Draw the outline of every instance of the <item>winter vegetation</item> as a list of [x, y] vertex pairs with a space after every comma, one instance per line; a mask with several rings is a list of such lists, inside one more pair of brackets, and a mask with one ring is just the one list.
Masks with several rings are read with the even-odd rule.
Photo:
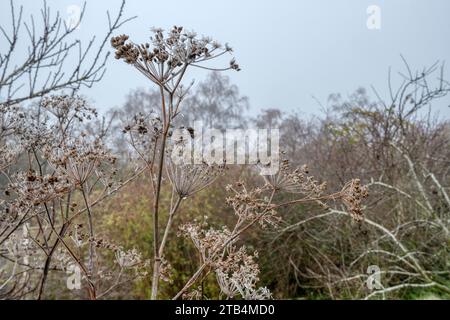
[[[12, 25], [0, 25], [0, 299], [413, 299], [450, 297], [450, 122], [434, 115], [432, 104], [450, 92], [441, 63], [415, 72], [405, 61], [399, 72], [400, 84], [395, 88], [388, 79], [389, 98], [382, 97], [374, 90], [358, 89], [349, 97], [331, 94], [321, 116], [307, 118], [275, 108], [248, 115], [249, 101], [233, 83], [233, 73], [241, 70], [232, 47], [177, 26], [167, 29], [149, 28], [148, 43], [133, 43], [133, 35], [120, 35], [120, 26], [133, 20], [124, 16], [124, 3], [115, 14], [107, 13], [108, 32], [84, 45], [67, 40], [78, 26], [69, 26], [46, 5], [34, 18], [27, 20], [21, 8], [10, 2]], [[260, 161], [243, 165], [230, 163], [224, 156], [217, 161], [177, 162], [172, 155], [185, 152], [200, 133], [193, 125], [196, 120], [216, 130], [260, 128], [272, 132], [279, 128], [279, 171], [263, 175], [261, 169], [274, 164]], [[127, 64], [129, 73], [141, 73], [143, 89], [131, 90], [124, 105], [101, 113], [78, 90], [100, 82], [109, 63]], [[203, 70], [205, 76], [194, 83], [186, 79], [193, 69]], [[17, 49], [19, 45], [29, 47], [25, 56]], [[116, 59], [108, 59], [110, 49]]]

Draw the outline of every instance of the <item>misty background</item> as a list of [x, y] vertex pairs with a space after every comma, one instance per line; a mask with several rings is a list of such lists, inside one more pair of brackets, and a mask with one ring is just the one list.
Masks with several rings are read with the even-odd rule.
[[[448, 18], [450, 2], [445, 0], [419, 1], [398, 0], [386, 1], [344, 0], [294, 1], [290, 0], [270, 1], [208, 1], [204, 0], [163, 2], [153, 1], [127, 0], [124, 15], [138, 17], [123, 26], [119, 32], [129, 34], [131, 39], [138, 43], [147, 41], [153, 26], [167, 30], [175, 24], [211, 37], [222, 43], [228, 43], [234, 48], [237, 61], [242, 68], [242, 72], [226, 72], [232, 83], [239, 86], [241, 94], [248, 96], [251, 108], [249, 112], [253, 114], [264, 108], [278, 108], [286, 112], [294, 111], [307, 115], [320, 114], [320, 104], [326, 106], [328, 95], [332, 93], [340, 93], [345, 97], [360, 87], [365, 87], [373, 98], [371, 86], [375, 87], [383, 99], [388, 97], [388, 70], [392, 67], [393, 87], [397, 88], [401, 81], [398, 71], [405, 72], [401, 54], [405, 57], [412, 70], [419, 70], [437, 61], [450, 61], [450, 22]], [[115, 63], [112, 55], [107, 63], [107, 71], [102, 81], [82, 91], [100, 111], [104, 111], [123, 104], [128, 93], [137, 87], [147, 88], [151, 86], [145, 78], [123, 63]], [[92, 36], [102, 37], [107, 27], [107, 9], [113, 17], [120, 6], [120, 0], [102, 1], [89, 0], [84, 18], [76, 35], [85, 46]], [[57, 11], [68, 20], [74, 15], [73, 6], [83, 7], [84, 0], [46, 0], [55, 15]], [[370, 30], [367, 26], [367, 7], [377, 5], [381, 11], [380, 30]], [[13, 3], [24, 6], [24, 18], [28, 19], [31, 13], [38, 14], [43, 2], [20, 0]], [[450, 98], [446, 97], [432, 106], [445, 118], [450, 118]], [[10, 20], [9, 1], [2, 0], [0, 14], [1, 21]], [[196, 82], [204, 80], [207, 74], [203, 69], [193, 72]]]

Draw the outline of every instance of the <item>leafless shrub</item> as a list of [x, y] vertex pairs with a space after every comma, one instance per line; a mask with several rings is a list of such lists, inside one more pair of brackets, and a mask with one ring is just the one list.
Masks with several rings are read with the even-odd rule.
[[[373, 103], [362, 88], [346, 101], [335, 95], [330, 100], [334, 111], [327, 114], [326, 118], [313, 124], [303, 123], [290, 117], [284, 125], [288, 141], [299, 139], [304, 132], [310, 133], [300, 148], [289, 148], [289, 155], [294, 158], [301, 157], [304, 161], [316, 163], [331, 186], [344, 185], [343, 192], [348, 195], [365, 194], [356, 180], [349, 184], [342, 183], [350, 175], [362, 176], [371, 194], [365, 207], [354, 200], [350, 201], [343, 196], [345, 207], [338, 209], [327, 209], [324, 213], [291, 219], [291, 224], [284, 224], [277, 236], [267, 235], [272, 250], [289, 262], [289, 266], [283, 266], [283, 272], [294, 277], [296, 281], [292, 290], [313, 290], [329, 297], [374, 298], [402, 297], [408, 289], [431, 288], [445, 294], [449, 292], [447, 271], [448, 251], [444, 244], [448, 242], [448, 216], [450, 207], [447, 199], [449, 143], [448, 122], [432, 118], [431, 113], [424, 112], [434, 101], [448, 94], [448, 83], [443, 78], [443, 69], [437, 64], [414, 74], [406, 64], [406, 74], [400, 73], [404, 81], [396, 91], [390, 86], [390, 96], [383, 100], [375, 90], [378, 101]], [[379, 266], [380, 287], [371, 292], [365, 283], [371, 280], [366, 268], [372, 265]], [[345, 217], [359, 217], [359, 208], [365, 208], [365, 215], [359, 228], [350, 231], [345, 225]], [[292, 242], [302, 238], [299, 250], [291, 251]]]
[[[25, 22], [23, 16], [23, 6], [17, 9], [12, 0], [10, 4], [11, 20], [11, 28], [10, 32], [5, 26], [0, 26], [0, 30], [6, 44], [4, 51], [0, 53], [0, 92], [6, 95], [3, 104], [14, 105], [37, 97], [41, 97], [54, 91], [64, 89], [76, 90], [83, 86], [91, 87], [95, 83], [101, 80], [103, 76], [108, 55], [103, 53], [110, 35], [132, 18], [122, 19], [125, 2], [123, 1], [118, 14], [113, 20], [108, 12], [108, 31], [95, 52], [94, 50], [95, 38], [90, 41], [85, 49], [79, 40], [70, 40], [71, 36], [75, 33], [84, 16], [86, 5], [82, 8], [79, 21], [73, 25], [67, 25], [58, 13], [52, 17], [49, 7], [44, 3], [40, 17], [40, 26], [32, 15], [30, 21]], [[73, 54], [79, 54], [78, 61], [71, 71], [66, 69]], [[28, 51], [23, 57], [17, 51], [21, 45], [28, 46]], [[92, 55], [92, 59], [87, 58]]]

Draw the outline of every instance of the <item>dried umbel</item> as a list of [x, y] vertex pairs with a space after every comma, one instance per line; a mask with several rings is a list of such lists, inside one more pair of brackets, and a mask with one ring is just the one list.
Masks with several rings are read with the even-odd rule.
[[205, 163], [199, 164], [183, 164], [179, 165], [175, 164], [169, 159], [166, 166], [169, 179], [175, 191], [181, 198], [185, 198], [191, 196], [207, 187], [214, 182], [217, 178], [223, 174], [225, 167], [221, 165], [209, 164]]
[[115, 163], [116, 158], [111, 154], [100, 139], [96, 139], [92, 140], [82, 136], [80, 138], [64, 141], [61, 145], [54, 147], [50, 145], [44, 148], [44, 153], [50, 163], [56, 171], [64, 175], [76, 185], [81, 187], [92, 175], [103, 176], [102, 168], [101, 166], [106, 163], [110, 165]]
[[10, 105], [0, 104], [0, 139], [8, 137], [13, 135], [20, 131], [24, 124], [26, 116], [25, 112], [17, 105]]
[[366, 186], [362, 186], [359, 179], [353, 179], [344, 186], [341, 192], [341, 198], [344, 204], [345, 204], [355, 220], [359, 221], [363, 220], [363, 214], [361, 204], [362, 204], [362, 200], [368, 197], [368, 189]]
[[[229, 298], [233, 298], [238, 295], [245, 299], [267, 299], [271, 298], [270, 291], [266, 288], [256, 288], [256, 284], [259, 280], [259, 268], [255, 261], [257, 253], [251, 256], [243, 245], [238, 251], [234, 245], [236, 243], [238, 234], [231, 232], [224, 226], [221, 230], [210, 228], [206, 222], [202, 224], [194, 223], [185, 224], [180, 227], [180, 234], [184, 235], [190, 238], [201, 255], [202, 265], [208, 267], [210, 271], [214, 271], [221, 291]], [[195, 290], [185, 296], [191, 299], [196, 297], [199, 294]]]
[[[156, 84], [165, 86], [169, 89], [177, 86], [177, 80], [182, 78], [185, 71], [188, 66], [200, 67], [213, 70], [200, 64], [218, 57], [226, 53], [230, 53], [233, 50], [227, 45], [223, 46], [217, 42], [207, 37], [199, 37], [193, 32], [187, 32], [183, 31], [183, 27], [174, 26], [170, 31], [165, 34], [162, 29], [153, 28], [153, 34], [150, 38], [150, 42], [138, 45], [128, 41], [129, 37], [126, 34], [111, 38], [111, 44], [115, 50], [115, 57], [135, 66], [143, 74]], [[234, 59], [230, 61], [229, 67], [216, 70], [224, 70], [231, 69], [240, 70]]]
[[362, 209], [362, 200], [368, 196], [368, 187], [362, 186], [359, 179], [354, 179], [346, 183], [340, 191], [329, 194], [324, 194], [326, 187], [326, 183], [319, 184], [313, 177], [308, 175], [309, 171], [306, 165], [291, 171], [287, 160], [284, 160], [280, 172], [272, 176], [264, 176], [268, 186], [275, 191], [280, 190], [295, 194], [303, 194], [302, 198], [290, 201], [276, 205], [276, 207], [284, 207], [296, 204], [316, 202], [327, 208], [326, 200], [341, 200], [348, 208], [355, 220], [361, 221], [363, 216]]
[[121, 249], [117, 249], [115, 253], [116, 261], [122, 268], [131, 268], [142, 263], [142, 255], [135, 249], [130, 250], [126, 251]]
[[135, 249], [126, 250], [122, 247], [113, 243], [106, 239], [98, 237], [92, 237], [84, 231], [84, 225], [78, 224], [67, 234], [72, 240], [76, 247], [80, 249], [88, 245], [93, 244], [95, 248], [109, 251], [114, 253], [115, 261], [120, 268], [134, 271], [137, 276], [142, 277], [147, 275], [150, 264], [149, 260], [143, 258], [142, 253]]
[[13, 193], [17, 195], [19, 202], [29, 204], [36, 206], [60, 198], [68, 192], [73, 189], [74, 185], [70, 183], [67, 177], [56, 175], [46, 175], [42, 176], [31, 170], [30, 171], [17, 173], [13, 178], [7, 189], [8, 193], [12, 194]]
[[229, 229], [225, 226], [219, 230], [211, 228], [206, 225], [201, 225], [195, 222], [193, 223], [187, 223], [179, 227], [179, 235], [185, 236], [191, 239], [197, 249], [202, 257], [202, 261], [209, 264], [214, 264], [217, 258], [217, 255], [223, 248], [227, 243], [232, 243], [230, 241], [231, 237], [231, 233]]
[[140, 113], [133, 116], [125, 125], [122, 131], [126, 136], [127, 141], [133, 149], [138, 159], [143, 160], [148, 166], [152, 163], [157, 152], [157, 144], [162, 133], [162, 123], [160, 118], [153, 111], [147, 115]]
[[308, 197], [318, 197], [326, 190], [326, 183], [320, 184], [314, 177], [309, 175], [309, 168], [305, 165], [299, 168], [292, 170], [290, 167], [289, 161], [285, 159], [282, 163], [280, 170], [277, 174], [269, 176], [264, 176], [266, 180], [274, 189], [295, 194], [302, 194]]
[[197, 287], [197, 288], [183, 294], [182, 297], [183, 300], [201, 300], [203, 297], [202, 292], [202, 288], [201, 286]]
[[4, 170], [10, 166], [17, 158], [23, 150], [19, 139], [17, 139], [26, 127], [26, 117], [25, 113], [21, 111], [19, 107], [15, 106], [0, 104], [0, 171]]
[[243, 182], [239, 182], [234, 185], [227, 185], [226, 190], [234, 194], [226, 199], [226, 203], [233, 208], [234, 212], [239, 219], [239, 223], [256, 221], [263, 227], [270, 225], [276, 227], [281, 220], [276, 211], [270, 203], [269, 197], [265, 196], [268, 190], [264, 188], [256, 188], [248, 189]]
[[22, 151], [20, 147], [15, 146], [9, 143], [8, 143], [4, 145], [0, 145], [0, 171], [4, 170], [14, 163]]
[[252, 255], [248, 254], [246, 248], [242, 247], [237, 250], [232, 246], [226, 256], [216, 263], [215, 271], [218, 283], [223, 293], [229, 298], [233, 298], [239, 295], [244, 299], [249, 300], [263, 300], [271, 298], [271, 292], [266, 288], [257, 288], [256, 284], [259, 280], [258, 276], [260, 272], [259, 268], [255, 260], [257, 256], [257, 251]]
[[90, 107], [86, 101], [79, 96], [57, 95], [53, 95], [44, 97], [41, 102], [41, 107], [47, 110], [56, 117], [58, 122], [58, 126], [66, 125], [74, 120], [81, 122], [95, 118], [98, 114], [95, 108]]
[[164, 258], [165, 257], [160, 257], [161, 261], [160, 270], [160, 276], [163, 281], [171, 283], [172, 282], [173, 272], [173, 268], [169, 261]]
[[38, 150], [52, 141], [61, 140], [65, 136], [61, 134], [61, 130], [56, 131], [52, 129], [50, 125], [49, 126], [50, 118], [46, 112], [40, 112], [39, 107], [37, 110], [30, 107], [30, 109], [21, 122], [21, 126], [16, 128], [14, 131], [14, 139], [12, 140], [16, 146], [24, 152], [32, 150]]
[[[184, 198], [191, 196], [209, 186], [219, 177], [224, 174], [226, 167], [224, 162], [223, 164], [209, 163], [204, 160], [200, 163], [193, 163], [190, 145], [193, 141], [189, 138], [190, 136], [189, 130], [183, 128], [177, 130], [176, 132], [172, 132], [167, 147], [166, 168], [168, 177], [175, 191], [179, 197]], [[176, 134], [181, 130], [185, 134]]]

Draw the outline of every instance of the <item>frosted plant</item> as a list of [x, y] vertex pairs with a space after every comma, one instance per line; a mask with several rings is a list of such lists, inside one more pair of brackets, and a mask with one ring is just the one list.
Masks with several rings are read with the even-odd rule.
[[[191, 196], [207, 187], [219, 177], [224, 174], [226, 167], [225, 165], [210, 164], [205, 161], [199, 164], [182, 161], [177, 161], [177, 158], [172, 154], [167, 157], [166, 166], [167, 174], [171, 184], [179, 197], [183, 198]], [[176, 142], [174, 143], [178, 144], [181, 142]]]
[[96, 139], [92, 140], [83, 136], [73, 139], [68, 139], [58, 146], [47, 145], [43, 150], [51, 166], [58, 172], [65, 176], [77, 186], [81, 186], [92, 176], [101, 174], [102, 164], [107, 163], [114, 164], [116, 158], [109, 152], [100, 139]]
[[124, 133], [129, 144], [133, 148], [132, 160], [136, 158], [144, 162], [146, 166], [151, 166], [153, 163], [159, 151], [157, 148], [157, 144], [162, 133], [162, 125], [161, 118], [157, 116], [153, 111], [152, 113], [145, 115], [141, 113], [134, 115], [125, 125], [122, 132]]
[[[123, 35], [112, 38], [111, 43], [116, 50], [115, 55], [117, 59], [123, 59], [126, 63], [134, 65], [137, 69], [157, 85], [164, 85], [170, 90], [176, 89], [177, 85], [182, 78], [188, 66], [212, 69], [204, 66], [202, 64], [233, 50], [227, 45], [223, 46], [207, 37], [198, 37], [194, 32], [184, 32], [182, 27], [174, 26], [166, 35], [162, 29], [155, 28], [151, 29], [153, 34], [150, 38], [150, 42], [144, 43], [139, 45], [129, 42], [129, 36]], [[232, 59], [228, 67], [220, 70], [232, 69], [239, 70], [239, 65]]]
[[[49, 273], [60, 273], [60, 269], [52, 259], [62, 251], [71, 258], [71, 263], [81, 267], [85, 279], [82, 297], [95, 298], [99, 287], [87, 272], [85, 253], [77, 250], [67, 237], [74, 224], [86, 218], [86, 211], [91, 215], [93, 206], [110, 196], [126, 183], [119, 182], [112, 188], [100, 188], [109, 183], [106, 172], [114, 170], [111, 162], [103, 160], [100, 166], [89, 154], [82, 165], [78, 155], [69, 155], [74, 141], [80, 137], [82, 132], [97, 115], [96, 111], [75, 93], [83, 86], [90, 87], [102, 78], [108, 55], [104, 50], [110, 35], [130, 19], [123, 19], [124, 1], [115, 17], [108, 13], [109, 23], [106, 33], [96, 49], [95, 38], [84, 47], [74, 34], [77, 27], [65, 25], [63, 15], [51, 13], [50, 7], [45, 2], [39, 15], [32, 15], [27, 23], [23, 6], [18, 7], [10, 1], [10, 19], [2, 20], [0, 28], [5, 46], [1, 45], [0, 66], [2, 73], [0, 81], [0, 262], [0, 299], [44, 298]], [[50, 158], [50, 151], [69, 156], [70, 160], [56, 164]], [[11, 248], [20, 248], [25, 239], [29, 248], [18, 252], [24, 258], [18, 263]], [[4, 283], [3, 262], [6, 270], [14, 270]], [[95, 141], [94, 134], [83, 142], [87, 149], [87, 141]], [[70, 95], [50, 95], [63, 90]], [[21, 236], [27, 226], [26, 239]], [[18, 46], [29, 50], [17, 50]], [[81, 19], [85, 10], [81, 10]], [[82, 196], [80, 189], [85, 189]]]
[[267, 195], [268, 188], [266, 186], [249, 189], [243, 182], [239, 182], [232, 185], [226, 186], [227, 191], [232, 192], [232, 196], [226, 198], [226, 203], [233, 208], [234, 213], [238, 218], [237, 224], [240, 225], [247, 222], [257, 221], [263, 228], [269, 225], [273, 226], [277, 226], [281, 219], [270, 203], [270, 199]]
[[57, 95], [51, 95], [43, 98], [41, 102], [41, 107], [49, 111], [56, 119], [55, 128], [66, 128], [73, 121], [81, 123], [85, 121], [89, 121], [98, 116], [98, 113], [96, 109], [89, 106], [87, 102], [79, 96]]
[[341, 192], [341, 198], [344, 204], [345, 204], [355, 220], [360, 221], [363, 219], [362, 204], [363, 199], [368, 198], [368, 187], [361, 185], [360, 179], [353, 179], [344, 186]]
[[183, 224], [179, 229], [179, 234], [190, 238], [193, 243], [201, 256], [202, 262], [209, 264], [214, 264], [218, 253], [223, 249], [223, 245], [230, 239], [231, 235], [231, 231], [225, 226], [220, 230], [215, 229], [207, 226], [207, 224], [202, 225], [195, 222], [191, 223]]
[[[147, 115], [140, 115], [136, 122], [138, 131], [142, 138], [148, 133], [152, 134], [151, 138], [140, 143], [150, 149], [150, 153], [139, 152], [139, 143], [132, 141], [133, 146], [150, 171], [153, 203], [153, 251], [154, 261], [151, 299], [157, 299], [161, 274], [162, 257], [175, 214], [184, 198], [204, 188], [212, 181], [211, 177], [213, 170], [207, 166], [200, 166], [192, 168], [184, 167], [182, 174], [175, 166], [168, 169], [174, 191], [169, 211], [169, 217], [161, 241], [159, 233], [160, 194], [162, 185], [166, 154], [169, 142], [170, 132], [174, 125], [175, 118], [180, 114], [182, 103], [193, 83], [184, 88], [182, 81], [189, 67], [220, 71], [241, 69], [233, 57], [226, 68], [215, 68], [207, 65], [212, 61], [232, 51], [231, 47], [219, 43], [207, 37], [199, 37], [193, 32], [186, 32], [183, 27], [175, 26], [167, 33], [158, 28], [153, 28], [149, 42], [138, 44], [131, 42], [128, 35], [115, 36], [111, 40], [111, 44], [115, 51], [115, 57], [134, 67], [159, 88], [161, 102], [157, 117], [161, 123], [153, 123], [148, 127]], [[128, 125], [124, 130], [132, 140], [135, 125]]]
[[289, 160], [283, 159], [279, 172], [277, 174], [269, 176], [264, 176], [267, 182], [274, 188], [286, 192], [296, 194], [302, 194], [308, 197], [318, 197], [326, 190], [326, 183], [320, 183], [314, 179], [314, 177], [309, 175], [308, 167], [305, 165], [299, 168], [291, 170]]
[[194, 289], [189, 292], [184, 293], [182, 297], [183, 297], [183, 300], [201, 300], [203, 296], [202, 294], [202, 290], [201, 286], [200, 286], [195, 289]]
[[11, 182], [8, 187], [8, 193], [14, 192], [18, 196], [18, 200], [36, 206], [59, 198], [74, 188], [73, 184], [69, 183], [67, 177], [47, 175], [42, 176], [31, 170], [27, 172], [20, 172], [13, 176]]
[[140, 253], [135, 249], [125, 251], [122, 249], [117, 249], [115, 253], [117, 263], [123, 268], [130, 268], [135, 266], [141, 263], [142, 261], [142, 257]]
[[17, 105], [9, 106], [0, 103], [0, 172], [6, 169], [16, 161], [22, 150], [20, 143], [17, 138], [17, 134], [26, 128], [25, 124], [26, 120], [25, 119], [26, 115]]
[[5, 143], [5, 145], [0, 146], [0, 171], [2, 171], [8, 168], [11, 164], [15, 162], [19, 155], [21, 154], [22, 150], [19, 146], [17, 146], [12, 143]]
[[[191, 134], [188, 129], [182, 128], [180, 129], [184, 134], [177, 132], [179, 134], [171, 134], [167, 150], [166, 167], [167, 175], [173, 188], [180, 198], [191, 196], [207, 187], [215, 181], [219, 177], [223, 175], [226, 169], [225, 163], [221, 164], [209, 163], [205, 160], [200, 163], [193, 163], [191, 160], [191, 150], [190, 145], [193, 141], [194, 132]], [[185, 138], [187, 136], [190, 138]]]
[[[0, 185], [2, 196], [0, 200], [0, 252], [7, 260], [6, 268], [15, 268], [17, 274], [24, 277], [13, 276], [6, 286], [9, 297], [35, 294], [39, 300], [44, 294], [49, 272], [65, 268], [59, 266], [58, 261], [64, 257], [64, 266], [73, 265], [80, 268], [84, 285], [89, 298], [94, 299], [110, 291], [99, 282], [99, 277], [122, 277], [119, 270], [117, 274], [98, 263], [102, 258], [100, 250], [116, 250], [117, 246], [110, 244], [96, 235], [93, 207], [131, 181], [138, 175], [139, 171], [134, 173], [124, 181], [115, 181], [115, 158], [106, 146], [101, 137], [92, 132], [88, 134], [85, 126], [97, 116], [97, 112], [78, 96], [51, 96], [43, 98], [41, 102], [25, 114], [19, 107], [11, 105], [1, 110], [0, 147], [3, 152], [0, 157], [1, 173], [8, 183]], [[27, 242], [33, 246], [24, 251], [18, 251], [24, 259], [20, 264], [15, 263], [14, 252], [11, 248], [20, 248], [21, 242], [20, 234], [26, 223], [27, 227]], [[148, 267], [148, 261], [143, 261], [134, 270], [136, 276]], [[88, 231], [82, 231], [82, 224], [78, 224], [81, 219], [87, 219]], [[10, 169], [13, 165], [18, 169], [17, 173]], [[27, 160], [21, 164], [17, 166], [19, 160]]]
[[[237, 218], [233, 228], [223, 227], [219, 229], [210, 228], [207, 224], [190, 223], [180, 226], [180, 233], [190, 238], [201, 257], [201, 265], [175, 297], [175, 299], [188, 294], [189, 290], [194, 284], [203, 279], [211, 272], [215, 272], [218, 283], [223, 293], [229, 298], [239, 295], [245, 299], [264, 299], [271, 298], [270, 292], [266, 287], [257, 288], [256, 284], [258, 280], [259, 269], [254, 260], [255, 255], [248, 255], [244, 246], [237, 250], [235, 245], [243, 233], [256, 224], [263, 227], [279, 225], [281, 218], [277, 212], [277, 208], [303, 203], [318, 203], [324, 205], [324, 201], [341, 199], [355, 215], [355, 219], [359, 221], [361, 212], [361, 202], [367, 195], [367, 189], [360, 185], [359, 180], [353, 180], [344, 186], [341, 191], [330, 194], [323, 194], [321, 188], [317, 188], [318, 184], [313, 178], [305, 178], [305, 167], [302, 172], [296, 170], [291, 174], [286, 171], [285, 175], [289, 177], [306, 192], [304, 197], [287, 202], [275, 203], [275, 194], [281, 190], [268, 182], [263, 186], [250, 189], [242, 182], [227, 186], [227, 190], [233, 194], [225, 200], [232, 208]], [[311, 190], [320, 190], [320, 192], [314, 191], [311, 195]]]
[[178, 195], [183, 198], [191, 196], [207, 187], [217, 179], [223, 172], [223, 166], [209, 165], [205, 163], [201, 164], [185, 165], [176, 165], [171, 162], [167, 166], [167, 170], [170, 181]]
[[[181, 226], [179, 234], [190, 238], [200, 254], [203, 266], [200, 270], [207, 270], [206, 274], [212, 271], [216, 274], [216, 278], [221, 291], [229, 298], [233, 298], [239, 295], [244, 299], [267, 299], [271, 298], [270, 291], [266, 288], [257, 288], [256, 283], [258, 282], [259, 268], [255, 261], [257, 254], [249, 255], [245, 246], [236, 249], [235, 244], [241, 232], [235, 232], [240, 228], [237, 224], [232, 232], [228, 228], [216, 229], [208, 226], [206, 222], [202, 224], [196, 223], [189, 223]], [[190, 295], [195, 295], [192, 291]]]
[[267, 288], [263, 287], [257, 288], [256, 284], [259, 280], [258, 276], [260, 272], [259, 268], [255, 261], [254, 261], [257, 256], [257, 251], [252, 255], [248, 254], [246, 249], [243, 245], [238, 251], [235, 247], [231, 247], [225, 258], [223, 258], [217, 262], [215, 271], [218, 283], [223, 293], [229, 298], [234, 298], [238, 295], [247, 300], [263, 300], [271, 298], [271, 293]]

